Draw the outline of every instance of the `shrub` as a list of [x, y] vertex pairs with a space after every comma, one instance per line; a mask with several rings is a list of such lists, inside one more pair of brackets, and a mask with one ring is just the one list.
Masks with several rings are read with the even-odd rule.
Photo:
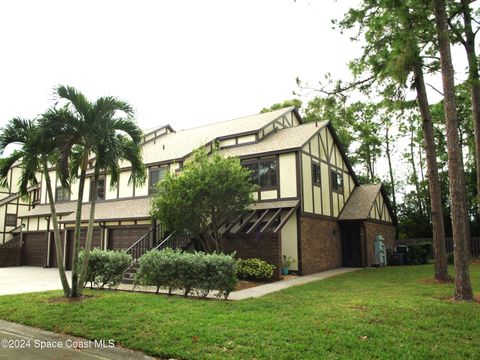
[[414, 244], [408, 246], [408, 260], [409, 264], [414, 264], [412, 265], [420, 264], [424, 264], [428, 263], [428, 259], [430, 259], [433, 257], [432, 248], [432, 243], [428, 242], [424, 242], [420, 243]]
[[135, 282], [142, 285], [157, 286], [157, 294], [160, 288], [167, 288], [170, 294], [175, 289], [182, 289], [184, 297], [193, 292], [200, 296], [205, 297], [212, 291], [217, 291], [216, 296], [227, 299], [229, 294], [234, 288], [237, 282], [236, 273], [236, 262], [231, 255], [217, 254], [208, 254], [201, 252], [188, 253], [169, 249], [159, 251], [152, 251], [148, 252], [141, 257], [139, 261], [139, 268], [135, 277]]
[[139, 267], [135, 275], [135, 282], [140, 285], [157, 286], [157, 294], [160, 288], [167, 288], [170, 295], [174, 289], [179, 288], [179, 281], [177, 275], [176, 267], [177, 259], [181, 256], [181, 252], [168, 248], [161, 251], [150, 251], [144, 254], [139, 260]]
[[251, 258], [249, 259], [239, 259], [237, 265], [237, 274], [238, 278], [248, 280], [263, 280], [270, 279], [273, 275], [273, 273], [276, 268], [275, 266], [267, 263], [267, 262], [257, 258]]
[[[90, 282], [91, 287], [96, 286], [102, 289], [107, 285], [111, 288], [118, 286], [126, 269], [132, 264], [132, 257], [124, 251], [101, 250], [95, 248], [90, 251], [89, 263], [87, 268], [86, 283]], [[80, 256], [79, 267], [82, 263], [84, 254], [81, 250]]]

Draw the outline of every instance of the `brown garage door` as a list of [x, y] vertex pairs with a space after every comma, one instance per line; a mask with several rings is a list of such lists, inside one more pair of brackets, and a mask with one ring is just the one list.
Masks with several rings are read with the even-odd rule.
[[37, 232], [33, 233], [24, 233], [23, 236], [22, 253], [22, 265], [37, 266], [42, 267], [46, 265], [47, 241], [46, 232]]
[[125, 249], [129, 248], [132, 244], [138, 240], [143, 236], [149, 232], [150, 228], [147, 226], [138, 226], [126, 228], [122, 227], [110, 229], [109, 233], [108, 242], [108, 248], [112, 250], [118, 250]]
[[[73, 255], [73, 251], [74, 229], [68, 230], [67, 239], [66, 262], [66, 270], [72, 270]], [[94, 231], [92, 241], [92, 248], [97, 248], [101, 247], [101, 236], [102, 228], [94, 228]], [[87, 229], [82, 227], [80, 235], [80, 249], [84, 248], [86, 239]]]
[[[50, 237], [51, 241], [50, 260], [50, 266], [53, 267], [58, 267], [57, 262], [57, 257], [56, 253], [55, 240], [53, 232], [52, 231]], [[64, 254], [64, 230], [60, 231], [60, 238], [61, 242], [62, 254]]]

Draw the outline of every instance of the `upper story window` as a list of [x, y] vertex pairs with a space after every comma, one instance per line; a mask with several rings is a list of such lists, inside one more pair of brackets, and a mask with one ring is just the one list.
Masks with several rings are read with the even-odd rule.
[[8, 226], [16, 226], [17, 224], [17, 215], [15, 214], [7, 213], [6, 216], [5, 221], [5, 225]]
[[332, 190], [338, 192], [343, 192], [344, 185], [343, 184], [343, 178], [342, 174], [336, 171], [332, 171], [331, 174], [331, 182]]
[[321, 183], [321, 178], [320, 165], [316, 163], [312, 163], [312, 181], [314, 185], [320, 185]]
[[[100, 177], [98, 180], [96, 201], [97, 200], [105, 200], [105, 179], [104, 177]], [[93, 199], [93, 192], [94, 180], [92, 179], [90, 183], [90, 201], [94, 200]]]
[[262, 190], [264, 190], [277, 187], [277, 176], [278, 178], [277, 169], [277, 159], [266, 159], [264, 160], [259, 160], [244, 162], [243, 166], [252, 171], [251, 178], [253, 183], [259, 185]]
[[168, 167], [164, 166], [165, 167], [151, 168], [150, 167], [149, 178], [149, 194], [153, 194], [157, 192], [157, 183], [161, 181], [168, 171]]
[[59, 186], [60, 187], [56, 187], [55, 194], [55, 201], [66, 201], [70, 200], [70, 194], [69, 190]]

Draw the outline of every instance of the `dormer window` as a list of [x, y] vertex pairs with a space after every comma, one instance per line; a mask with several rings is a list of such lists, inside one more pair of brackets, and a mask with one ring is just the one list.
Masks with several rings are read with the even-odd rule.
[[163, 167], [151, 168], [150, 167], [149, 180], [149, 194], [155, 194], [157, 191], [157, 185], [163, 178], [167, 173], [168, 171], [168, 167], [166, 166], [161, 166]]

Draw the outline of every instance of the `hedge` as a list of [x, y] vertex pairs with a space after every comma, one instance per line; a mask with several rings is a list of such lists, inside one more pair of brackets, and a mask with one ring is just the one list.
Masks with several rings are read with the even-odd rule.
[[146, 253], [139, 259], [139, 267], [135, 276], [135, 283], [139, 285], [155, 286], [157, 294], [161, 288], [167, 289], [170, 295], [175, 290], [181, 290], [185, 297], [193, 293], [204, 298], [213, 291], [216, 291], [215, 295], [227, 299], [230, 292], [234, 289], [237, 282], [236, 273], [236, 262], [232, 256], [223, 254], [198, 252], [189, 253], [167, 248], [161, 251], [153, 250]]
[[[132, 256], [123, 251], [102, 250], [94, 248], [90, 252], [89, 263], [87, 269], [86, 279], [85, 284], [90, 282], [91, 287], [95, 286], [103, 289], [107, 284], [110, 288], [118, 286], [126, 269], [132, 264]], [[83, 259], [83, 251], [81, 251], [79, 256], [80, 256], [79, 266], [81, 266]]]
[[433, 257], [432, 248], [432, 243], [428, 242], [419, 243], [408, 245], [408, 263], [413, 265], [420, 264], [424, 264], [428, 263], [428, 259], [430, 259]]

